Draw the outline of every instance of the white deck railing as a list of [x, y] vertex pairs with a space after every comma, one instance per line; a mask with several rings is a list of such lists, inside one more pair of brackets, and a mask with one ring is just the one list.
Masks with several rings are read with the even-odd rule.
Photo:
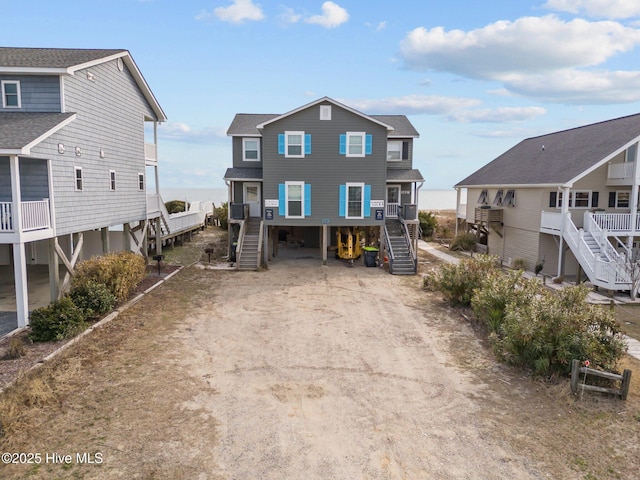
[[621, 180], [624, 179], [632, 179], [634, 174], [635, 162], [627, 162], [623, 163], [611, 164], [608, 167], [608, 178], [611, 179]]
[[390, 218], [394, 218], [398, 217], [398, 212], [400, 205], [401, 204], [395, 203], [387, 203], [386, 213], [386, 217]]
[[146, 160], [155, 161], [153, 162], [157, 161], [157, 146], [154, 144], [145, 143], [144, 147], [145, 159]]
[[558, 234], [561, 232], [562, 220], [562, 214], [560, 213], [541, 211], [541, 231], [549, 233], [554, 233]]
[[[51, 228], [51, 217], [50, 213], [49, 198], [37, 201], [32, 201], [20, 202], [22, 221], [22, 231], [25, 232]], [[0, 202], [0, 232], [6, 233], [15, 231], [13, 215], [13, 202]]]
[[[594, 221], [600, 228], [609, 232], [617, 233], [622, 232], [631, 232], [632, 222], [632, 214], [616, 213], [594, 213], [589, 215], [591, 215]], [[640, 214], [636, 214], [635, 223], [635, 231], [640, 231]]]

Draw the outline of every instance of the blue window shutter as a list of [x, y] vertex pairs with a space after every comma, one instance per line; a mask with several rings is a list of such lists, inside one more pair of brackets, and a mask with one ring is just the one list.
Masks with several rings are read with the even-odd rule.
[[311, 153], [311, 134], [305, 134], [305, 155], [310, 155]]
[[278, 154], [284, 155], [285, 153], [285, 135], [283, 134], [279, 134], [278, 137]]
[[372, 154], [372, 135], [370, 134], [366, 134], [365, 137], [365, 154], [368, 154], [366, 155]]
[[346, 155], [346, 134], [340, 134], [339, 153], [340, 154], [342, 155]]
[[344, 217], [346, 216], [346, 185], [340, 185], [339, 188], [339, 216]]
[[285, 188], [285, 184], [279, 184], [279, 215], [281, 216], [285, 216], [285, 211], [286, 213], [285, 206], [286, 199]]
[[371, 185], [365, 185], [364, 188], [364, 217], [370, 217], [370, 213], [371, 207], [370, 208], [371, 198]]
[[306, 216], [310, 216], [311, 214], [311, 184], [309, 184], [305, 183], [304, 188], [304, 201], [305, 205], [304, 214]]

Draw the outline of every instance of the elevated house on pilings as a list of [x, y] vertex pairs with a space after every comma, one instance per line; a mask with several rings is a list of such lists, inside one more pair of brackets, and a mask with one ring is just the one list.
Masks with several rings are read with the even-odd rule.
[[[524, 140], [457, 184], [458, 196], [457, 215], [469, 231], [476, 233], [481, 250], [500, 257], [507, 264], [522, 258], [530, 271], [542, 267], [542, 272], [557, 278], [573, 278], [577, 281], [589, 280], [594, 286], [614, 291], [636, 291], [639, 278], [637, 264], [640, 248], [640, 218], [638, 210], [640, 177], [639, 159], [640, 115], [632, 115], [535, 137]], [[466, 204], [460, 201], [466, 191]]]
[[[77, 262], [97, 254], [124, 249], [136, 251], [146, 256], [149, 231], [161, 229], [162, 206], [157, 187], [157, 124], [167, 119], [128, 50], [54, 49], [48, 48], [0, 48], [0, 80], [2, 101], [0, 105], [0, 263], [4, 275], [12, 271], [15, 283], [17, 326], [27, 326], [29, 313], [29, 283], [27, 271], [32, 265], [48, 265], [51, 300], [58, 298], [64, 290]], [[156, 194], [147, 194], [147, 174], [154, 176]], [[117, 226], [119, 232], [109, 231]]]

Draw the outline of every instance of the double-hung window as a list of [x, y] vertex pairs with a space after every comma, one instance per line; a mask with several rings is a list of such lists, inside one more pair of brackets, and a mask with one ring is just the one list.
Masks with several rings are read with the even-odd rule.
[[387, 148], [387, 161], [402, 161], [403, 145], [403, 141], [389, 141]]
[[365, 132], [347, 132], [346, 136], [347, 138], [347, 151], [346, 155], [349, 157], [365, 157]]
[[110, 188], [111, 191], [115, 191], [116, 189], [116, 174], [115, 170], [110, 170], [109, 174]]
[[138, 190], [140, 191], [144, 191], [145, 189], [145, 178], [143, 173], [138, 173]]
[[260, 161], [259, 150], [259, 139], [255, 138], [243, 138], [243, 161]]
[[304, 187], [304, 182], [286, 182], [286, 207], [285, 216], [288, 218], [304, 218], [304, 197], [303, 193]]
[[4, 80], [1, 82], [2, 96], [2, 102], [3, 108], [21, 108], [20, 81], [12, 81]]
[[618, 191], [616, 192], [615, 193], [615, 208], [629, 208], [630, 204], [630, 192], [628, 191]]
[[82, 167], [74, 167], [74, 174], [75, 190], [78, 191], [82, 191], [83, 189], [83, 184]]
[[288, 157], [300, 158], [304, 157], [304, 132], [285, 132], [285, 156]]
[[346, 218], [363, 218], [363, 202], [364, 184], [360, 183], [346, 183], [347, 196], [346, 194], [347, 199]]

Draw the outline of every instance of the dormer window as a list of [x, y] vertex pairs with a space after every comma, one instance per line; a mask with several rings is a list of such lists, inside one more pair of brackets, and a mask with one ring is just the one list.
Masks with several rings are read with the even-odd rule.
[[10, 81], [4, 80], [1, 82], [2, 96], [3, 108], [21, 108], [20, 81]]
[[260, 161], [259, 148], [259, 139], [255, 138], [243, 138], [243, 161]]

